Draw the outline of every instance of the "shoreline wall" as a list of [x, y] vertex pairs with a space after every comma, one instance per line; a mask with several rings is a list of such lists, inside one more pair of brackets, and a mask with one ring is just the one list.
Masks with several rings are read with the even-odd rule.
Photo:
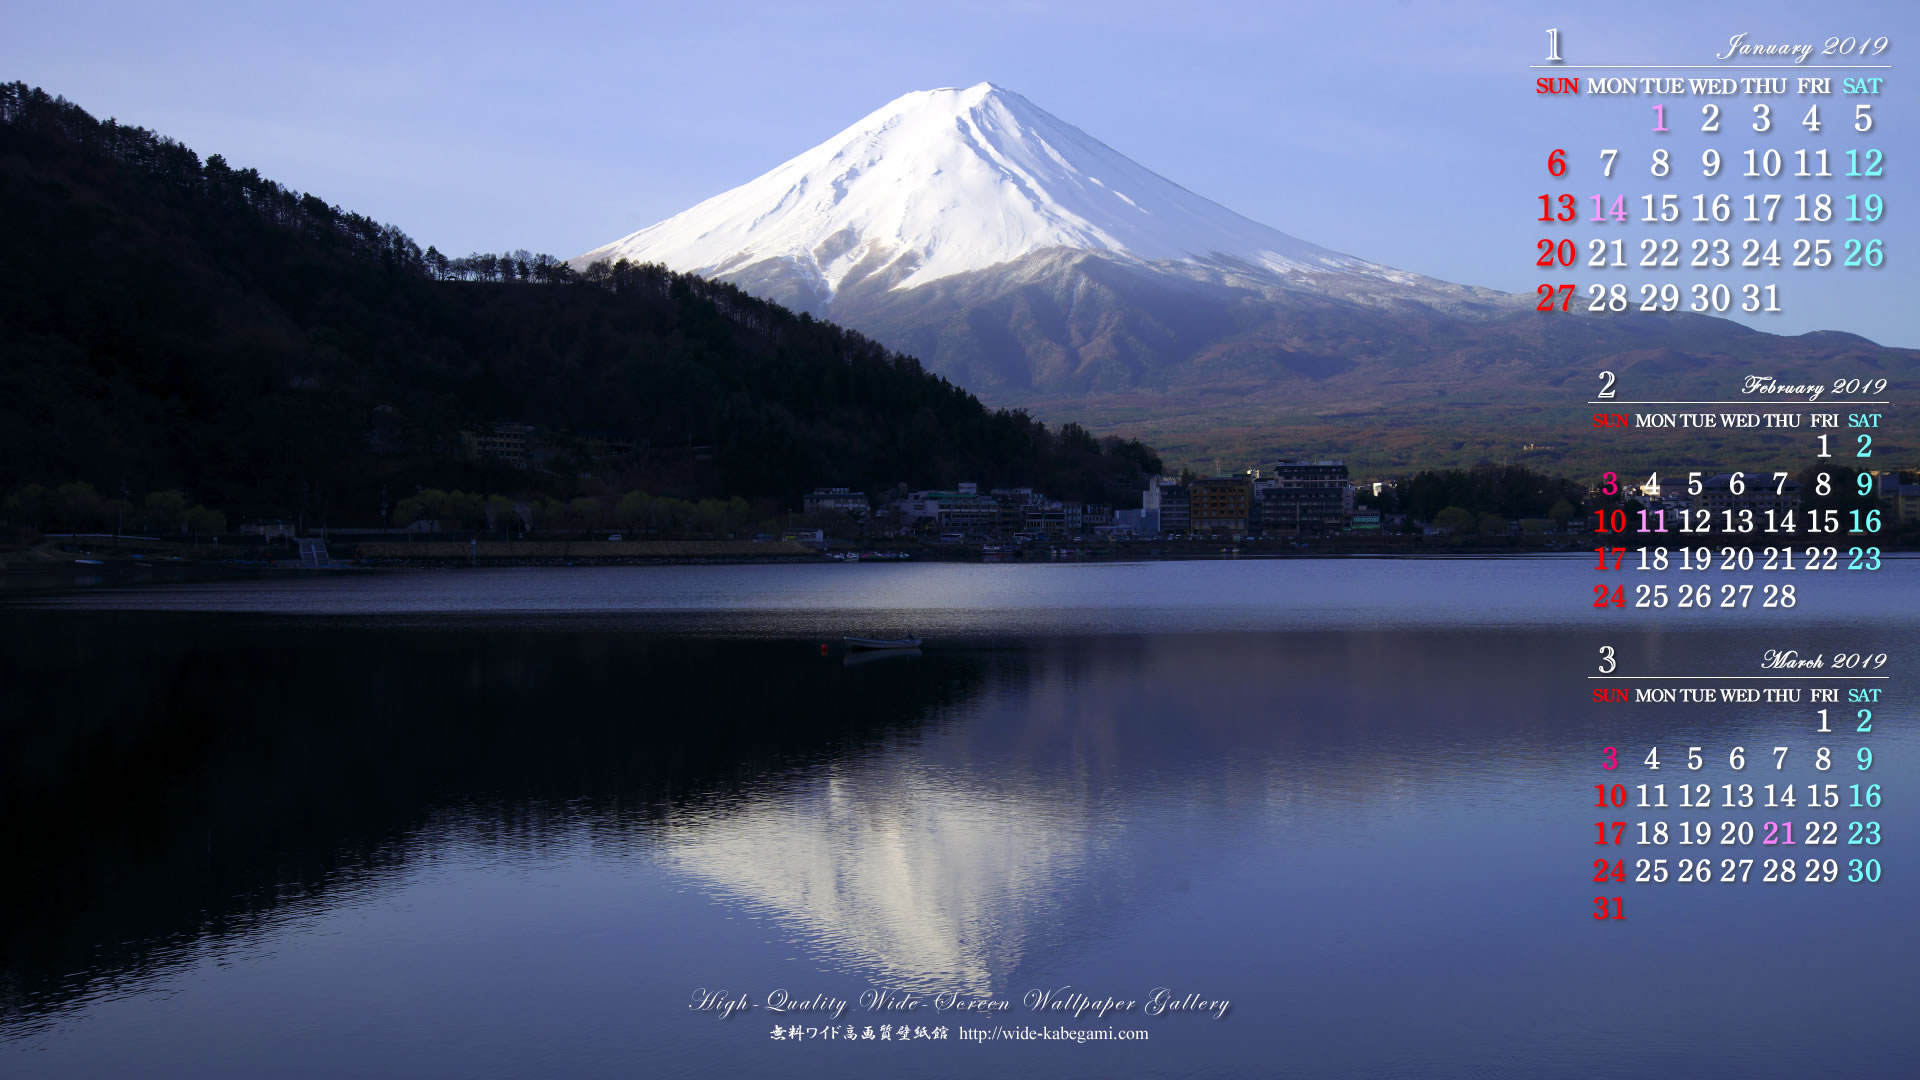
[[466, 541], [367, 542], [354, 544], [338, 541], [329, 546], [329, 554], [336, 560], [355, 556], [371, 559], [425, 560], [586, 559], [705, 558], [785, 558], [816, 555], [817, 550], [793, 541], [480, 541], [473, 545]]

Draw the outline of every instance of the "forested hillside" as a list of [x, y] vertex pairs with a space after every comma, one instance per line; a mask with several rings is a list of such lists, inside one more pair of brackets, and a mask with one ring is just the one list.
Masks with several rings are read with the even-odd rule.
[[[19, 83], [0, 86], [0, 465], [0, 492], [86, 482], [110, 498], [171, 489], [229, 514], [367, 520], [423, 487], [566, 497], [640, 489], [681, 498], [736, 496], [795, 506], [799, 493], [821, 484], [875, 491], [975, 482], [1035, 486], [1059, 497], [1110, 501], [1160, 464], [1140, 443], [1094, 439], [1071, 423], [1052, 431], [1016, 412], [989, 412], [970, 394], [863, 336], [696, 277], [625, 264], [577, 275], [551, 258], [524, 253], [449, 258], [387, 226], [145, 130], [97, 120], [75, 105]], [[476, 457], [464, 435], [508, 422], [531, 424], [555, 451], [527, 470]]]

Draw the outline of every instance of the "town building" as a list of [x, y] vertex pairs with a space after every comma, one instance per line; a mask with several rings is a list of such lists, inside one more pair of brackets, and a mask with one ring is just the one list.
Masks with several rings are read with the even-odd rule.
[[1190, 493], [1187, 487], [1172, 478], [1162, 476], [1151, 481], [1143, 495], [1142, 509], [1157, 511], [1158, 534], [1183, 535], [1191, 532]]
[[1323, 533], [1346, 529], [1354, 513], [1354, 491], [1345, 462], [1331, 460], [1316, 461], [1281, 461], [1271, 468], [1254, 473], [1255, 515], [1260, 531], [1267, 534]]
[[967, 482], [954, 491], [924, 491], [911, 493], [894, 504], [895, 514], [916, 528], [930, 526], [943, 534], [990, 535], [998, 530], [999, 504], [993, 497], [979, 495], [976, 485]]
[[515, 423], [498, 423], [490, 433], [462, 432], [464, 438], [473, 454], [483, 458], [500, 461], [516, 469], [528, 468], [532, 426]]
[[1047, 501], [1043, 495], [1028, 487], [992, 489], [991, 494], [998, 505], [995, 532], [1001, 536], [1011, 536], [1028, 530], [1028, 514], [1030, 509], [1043, 507]]
[[1213, 477], [1197, 480], [1188, 485], [1190, 522], [1190, 532], [1199, 535], [1223, 534], [1241, 538], [1248, 533], [1252, 510], [1252, 479], [1249, 475]]
[[1028, 504], [1025, 511], [1023, 531], [1056, 538], [1066, 535], [1067, 531], [1066, 516], [1061, 503], [1053, 500], [1044, 500], [1039, 502]]
[[632, 438], [624, 434], [608, 432], [590, 432], [579, 434], [578, 439], [592, 456], [599, 458], [620, 460], [629, 458], [634, 454], [637, 444]]
[[844, 515], [865, 521], [871, 509], [867, 495], [862, 492], [856, 492], [844, 487], [829, 488], [817, 488], [811, 493], [803, 496], [803, 510], [807, 515], [821, 514]]

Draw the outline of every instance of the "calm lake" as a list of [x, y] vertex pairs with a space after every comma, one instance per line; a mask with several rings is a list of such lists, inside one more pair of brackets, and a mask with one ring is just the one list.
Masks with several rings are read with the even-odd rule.
[[[1005, 1077], [1907, 1077], [1920, 1050], [1916, 989], [1920, 738], [1907, 674], [1920, 647], [1920, 562], [1893, 559], [1878, 573], [1604, 575], [1609, 580], [1753, 584], [1749, 610], [1594, 610], [1589, 557], [1506, 560], [1304, 560], [1058, 565], [881, 564], [431, 571], [77, 593], [0, 605], [0, 1075], [28, 1077], [1000, 1076]], [[1878, 674], [1748, 682], [1766, 649], [1890, 654]], [[1795, 703], [1594, 704], [1593, 687], [1793, 687]], [[1720, 844], [1722, 822], [1838, 822], [1836, 845]], [[1600, 819], [1710, 825], [1709, 845], [1595, 845]], [[1871, 733], [1856, 733], [1856, 704], [1832, 705], [1832, 734], [1817, 734], [1817, 687], [1877, 688]], [[959, 1032], [995, 1028], [1146, 1031], [1146, 1039], [970, 1041]], [[1634, 883], [1635, 860], [1712, 858], [1714, 881]], [[1595, 809], [1595, 785], [1663, 783], [1668, 809]], [[1794, 785], [1796, 807], [1722, 809], [1720, 785]], [[1762, 863], [1835, 858], [1838, 881], [1762, 883]], [[1034, 991], [1140, 1002], [1105, 1014], [1030, 1011]], [[913, 634], [927, 645], [909, 653], [847, 653], [840, 636]], [[1793, 608], [1759, 610], [1763, 585], [1796, 584]], [[948, 1030], [944, 1038], [864, 1038], [879, 1025]], [[1711, 784], [1713, 808], [1680, 808], [1682, 784]], [[1599, 857], [1625, 859], [1628, 882], [1594, 883]], [[1592, 918], [1599, 893], [1624, 897], [1624, 920]], [[1749, 858], [1751, 881], [1718, 881], [1720, 860]], [[1846, 844], [1852, 822], [1878, 822], [1881, 844]], [[1849, 785], [1880, 784], [1878, 807], [1851, 808]], [[1806, 785], [1831, 783], [1841, 805], [1810, 809]], [[876, 1013], [861, 1002], [873, 990], [919, 1006]], [[1848, 882], [1848, 861], [1872, 858], [1879, 881]], [[831, 1027], [837, 1037], [771, 1038], [772, 1029]], [[1156, 988], [1192, 1009], [1145, 1012]], [[701, 991], [749, 1008], [700, 1010]], [[1609, 644], [1619, 668], [1593, 680]], [[1007, 1011], [938, 1007], [1001, 1000]]]

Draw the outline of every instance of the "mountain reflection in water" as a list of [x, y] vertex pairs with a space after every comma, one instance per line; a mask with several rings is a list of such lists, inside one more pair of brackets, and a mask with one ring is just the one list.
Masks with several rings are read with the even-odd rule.
[[[535, 1066], [513, 1052], [541, 1045], [577, 1072], [615, 1075], [633, 1063], [629, 1042], [585, 1034], [554, 1050], [530, 987], [575, 1018], [638, 1034], [665, 1072], [714, 1063], [826, 1076], [828, 1060], [769, 1059], [758, 1017], [711, 1029], [683, 1014], [687, 994], [718, 971], [742, 992], [887, 989], [1017, 997], [1034, 985], [1140, 992], [1172, 982], [1236, 1002], [1226, 1027], [1157, 1027], [1152, 1046], [1065, 1063], [1021, 1056], [1012, 1071], [1095, 1077], [1141, 1066], [1245, 1076], [1267, 1058], [1257, 1031], [1281, 1016], [1300, 1033], [1292, 1058], [1313, 1075], [1370, 1075], [1353, 1055], [1438, 1077], [1488, 1044], [1495, 1015], [1532, 1075], [1576, 1075], [1589, 1038], [1560, 986], [1567, 971], [1640, 996], [1607, 998], [1616, 1026], [1680, 1004], [1685, 986], [1645, 986], [1630, 958], [1652, 948], [1725, 978], [1761, 977], [1765, 956], [1731, 957], [1712, 943], [1845, 910], [1890, 943], [1912, 888], [1641, 893], [1628, 952], [1603, 957], [1571, 912], [1586, 901], [1589, 759], [1598, 745], [1770, 743], [1779, 717], [1762, 709], [1600, 709], [1580, 697], [1595, 635], [1514, 628], [1087, 635], [967, 641], [853, 666], [817, 640], [683, 637], [563, 627], [534, 631], [492, 620], [402, 625], [247, 615], [0, 611], [0, 674], [12, 695], [0, 734], [0, 1045], [30, 1046], [49, 1076], [136, 1067], [167, 1000], [177, 1022], [247, 1015], [259, 1054], [233, 1066], [332, 1075], [451, 1039], [486, 1048], [470, 1072], [506, 1076]], [[380, 976], [395, 982], [394, 1028], [290, 1061], [301, 1024], [230, 1002], [216, 1018], [193, 1007], [194, 993], [291, 964], [272, 992], [287, 1010], [338, 1007], [304, 947], [395, 934]], [[1682, 663], [1727, 669], [1778, 639], [1772, 630], [1611, 631], [1608, 640], [1658, 671]], [[1814, 979], [1864, 978], [1832, 942], [1805, 954]], [[455, 953], [512, 967], [461, 969], [459, 1008], [437, 1006]], [[1764, 1038], [1732, 1058], [1747, 1067], [1805, 1055]], [[409, 966], [422, 927], [457, 951]], [[971, 1075], [958, 1056], [915, 1063], [927, 1075]], [[1860, 1024], [1873, 1025], [1896, 994], [1857, 1000]], [[1897, 728], [1884, 747], [1892, 785], [1903, 777]], [[1899, 1048], [1865, 1037], [1858, 1059], [1871, 1065]], [[1889, 805], [1889, 831], [1913, 815]]]

